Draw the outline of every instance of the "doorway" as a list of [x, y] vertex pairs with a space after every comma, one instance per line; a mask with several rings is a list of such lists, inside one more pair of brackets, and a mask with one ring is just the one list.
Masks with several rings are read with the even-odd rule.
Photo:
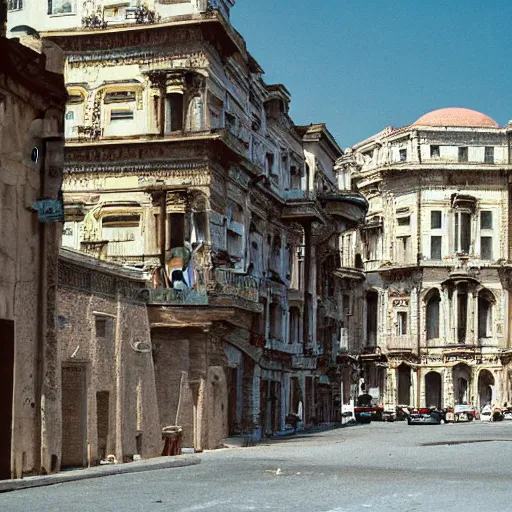
[[0, 479], [11, 479], [11, 451], [12, 441], [13, 401], [14, 379], [14, 321], [0, 319], [0, 388], [2, 391], [0, 395]]
[[495, 400], [495, 380], [492, 374], [489, 370], [482, 370], [479, 375], [478, 382], [478, 386], [479, 406], [482, 407], [488, 404], [492, 405]]
[[429, 407], [435, 406], [437, 409], [441, 409], [442, 397], [442, 381], [441, 376], [438, 372], [430, 371], [425, 377], [425, 386], [426, 406]]
[[[109, 391], [101, 391], [96, 394], [97, 424], [98, 450], [98, 457], [99, 461], [106, 459], [108, 454], [109, 428]], [[140, 454], [140, 451], [136, 452]]]
[[86, 398], [86, 368], [85, 364], [78, 364], [62, 366], [62, 467], [84, 467], [86, 464], [86, 417], [87, 413]]
[[403, 362], [398, 368], [398, 405], [411, 405], [411, 368]]
[[456, 404], [462, 404], [469, 403], [471, 398], [470, 395], [471, 373], [471, 368], [465, 364], [461, 363], [456, 365], [453, 369], [454, 397]]

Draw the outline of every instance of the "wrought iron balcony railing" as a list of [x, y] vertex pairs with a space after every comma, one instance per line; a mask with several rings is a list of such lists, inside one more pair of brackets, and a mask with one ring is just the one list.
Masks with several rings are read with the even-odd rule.
[[180, 305], [209, 305], [209, 295], [220, 295], [240, 298], [255, 303], [259, 303], [259, 282], [257, 278], [234, 272], [227, 269], [215, 269], [213, 272], [213, 278], [209, 279], [202, 278], [197, 280], [197, 277], [203, 274], [198, 272], [196, 276], [196, 280], [193, 287], [189, 288], [185, 285], [179, 288], [171, 288], [163, 287], [151, 288], [147, 290], [149, 304]]

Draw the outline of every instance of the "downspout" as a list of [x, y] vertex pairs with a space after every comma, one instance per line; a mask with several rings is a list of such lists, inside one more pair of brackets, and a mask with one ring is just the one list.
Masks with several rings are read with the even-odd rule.
[[[422, 217], [421, 213], [422, 199], [422, 179], [421, 174], [418, 177], [417, 211], [417, 262], [418, 272], [419, 274], [422, 257], [421, 251], [422, 247], [421, 232], [422, 234]], [[419, 286], [417, 296], [417, 313], [416, 317], [417, 327], [417, 350], [418, 358], [420, 358], [421, 342], [421, 321], [420, 317], [421, 307], [421, 293], [420, 295], [421, 286]], [[416, 402], [417, 406], [420, 406], [420, 398], [421, 394], [420, 391], [421, 387], [420, 376], [420, 368], [417, 369], [416, 388]], [[420, 157], [419, 152], [418, 148], [418, 156]], [[421, 273], [421, 281], [423, 277]]]

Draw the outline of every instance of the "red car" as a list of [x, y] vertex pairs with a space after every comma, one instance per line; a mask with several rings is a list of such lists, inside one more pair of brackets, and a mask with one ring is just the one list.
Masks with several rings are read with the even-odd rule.
[[382, 421], [383, 417], [384, 408], [373, 403], [374, 399], [371, 395], [367, 394], [363, 394], [358, 397], [356, 407], [354, 408], [355, 418], [358, 423], [370, 423], [372, 420], [377, 421]]

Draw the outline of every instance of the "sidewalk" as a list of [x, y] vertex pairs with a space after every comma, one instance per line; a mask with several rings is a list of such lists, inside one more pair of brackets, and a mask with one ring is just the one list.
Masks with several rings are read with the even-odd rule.
[[255, 447], [261, 444], [275, 443], [281, 441], [292, 438], [300, 438], [309, 436], [313, 434], [333, 430], [347, 427], [352, 425], [331, 422], [317, 425], [312, 425], [305, 427], [298, 428], [297, 430], [290, 429], [283, 431], [275, 432], [272, 436], [259, 439], [255, 439], [248, 435], [243, 435], [233, 436], [223, 439], [220, 443], [227, 448], [240, 448]]
[[164, 469], [184, 467], [200, 464], [200, 459], [194, 455], [181, 455], [173, 457], [160, 457], [128, 463], [112, 465], [106, 465], [69, 471], [64, 471], [59, 473], [43, 476], [36, 476], [13, 480], [0, 480], [0, 493], [36, 487], [52, 485], [63, 483], [114, 475], [143, 472]]

